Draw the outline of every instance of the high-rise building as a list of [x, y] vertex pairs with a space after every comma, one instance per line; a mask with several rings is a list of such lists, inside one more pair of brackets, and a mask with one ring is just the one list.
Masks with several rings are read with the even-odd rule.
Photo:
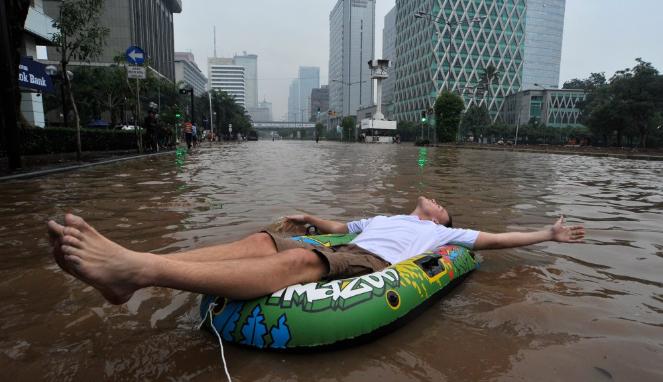
[[272, 103], [264, 100], [259, 102], [257, 107], [247, 110], [253, 122], [265, 122], [272, 121]]
[[375, 0], [338, 0], [330, 15], [330, 43], [329, 68], [330, 108], [340, 116], [356, 115], [356, 111], [361, 107], [373, 104], [373, 85], [367, 63], [374, 58], [374, 48]]
[[[116, 56], [125, 52], [127, 48], [134, 45], [140, 47], [145, 51], [148, 64], [158, 72], [171, 80], [175, 80], [174, 69], [174, 46], [173, 13], [179, 13], [183, 10], [181, 0], [143, 0], [139, 1], [127, 0], [104, 1], [104, 7], [100, 20], [101, 25], [109, 28], [110, 32], [106, 39], [106, 43], [102, 53], [94, 62], [112, 65]], [[44, 0], [44, 8], [47, 14], [55, 19], [59, 18], [59, 7], [62, 2], [61, 0]], [[49, 49], [48, 56], [57, 60], [59, 56], [54, 49]], [[71, 65], [77, 65], [74, 61]]]
[[565, 11], [565, 0], [527, 0], [526, 13], [525, 42], [525, 49], [523, 73], [522, 89], [559, 88], [559, 82]]
[[300, 98], [300, 92], [299, 79], [297, 78], [292, 81], [289, 88], [288, 106], [287, 121], [301, 121]]
[[585, 90], [577, 89], [538, 89], [534, 90], [527, 90], [512, 94], [506, 97], [503, 109], [501, 113], [501, 118], [505, 123], [515, 125], [523, 125], [535, 121], [548, 127], [582, 127], [580, 118], [581, 114], [580, 105], [586, 98], [587, 94]]
[[257, 60], [258, 56], [254, 54], [248, 54], [244, 51], [242, 55], [234, 55], [233, 60], [235, 65], [243, 66], [244, 68], [246, 87], [245, 92], [246, 108], [250, 110], [258, 107], [258, 69]]
[[197, 65], [193, 54], [189, 52], [175, 52], [175, 81], [178, 82], [182, 81], [183, 82], [194, 89], [194, 94], [197, 96], [203, 94], [206, 90], [208, 80]]
[[245, 76], [245, 67], [235, 64], [233, 59], [227, 58], [208, 58], [208, 73], [209, 85], [211, 89], [220, 90], [225, 92], [234, 98], [238, 105], [245, 106], [246, 85]]
[[388, 72], [389, 77], [382, 82], [382, 103], [387, 107], [384, 111], [387, 116], [392, 105], [395, 79], [395, 73], [394, 69], [396, 52], [396, 8], [395, 6], [384, 16], [383, 43], [382, 58], [390, 60], [391, 64], [391, 67]]
[[299, 69], [299, 93], [300, 107], [303, 112], [301, 121], [303, 122], [308, 121], [311, 111], [311, 90], [320, 87], [320, 71], [319, 67], [300, 66]]
[[288, 121], [307, 122], [310, 115], [311, 109], [310, 103], [311, 90], [320, 86], [319, 71], [319, 67], [315, 67], [299, 66], [298, 77], [292, 81], [289, 89], [288, 106]]
[[[312, 121], [316, 121], [320, 118], [327, 117], [329, 109], [329, 89], [327, 85], [323, 85], [322, 87], [312, 89], [310, 96], [311, 101], [310, 120]], [[320, 114], [317, 114], [319, 110]]]
[[[559, 67], [565, 0], [481, 0], [448, 0], [432, 2], [428, 0], [396, 0], [396, 46], [394, 98], [395, 118], [401, 120], [418, 120], [422, 112], [432, 106], [438, 94], [445, 89], [463, 96], [466, 107], [473, 105], [486, 105], [493, 119], [497, 119], [507, 95], [518, 92], [529, 82], [556, 86], [559, 76]], [[488, 67], [495, 67], [494, 76], [485, 76]], [[553, 13], [547, 16], [548, 6]], [[550, 47], [550, 52], [542, 52]]]

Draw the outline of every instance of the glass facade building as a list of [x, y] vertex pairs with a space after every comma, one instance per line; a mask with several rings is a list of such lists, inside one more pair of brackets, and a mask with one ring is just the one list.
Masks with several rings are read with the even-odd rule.
[[525, 39], [525, 51], [522, 86], [523, 90], [540, 88], [557, 88], [559, 84], [560, 66], [564, 24], [565, 6], [566, 0], [527, 0]]
[[356, 115], [356, 112], [361, 106], [373, 105], [373, 85], [371, 79], [371, 74], [367, 63], [374, 58], [375, 30], [375, 0], [338, 0], [330, 14], [330, 39], [329, 76], [330, 108], [339, 116], [345, 116]]
[[[422, 112], [432, 107], [438, 94], [446, 89], [463, 97], [466, 106], [483, 105], [487, 107], [493, 119], [497, 119], [507, 96], [520, 91], [525, 85], [525, 73], [529, 73], [528, 82], [550, 85], [559, 80], [559, 62], [561, 55], [561, 36], [565, 0], [396, 0], [396, 48], [394, 98], [394, 117], [399, 120], [418, 120]], [[484, 80], [483, 75], [489, 66], [495, 67], [497, 73], [487, 84], [481, 85]], [[554, 17], [541, 13], [541, 9], [555, 9]], [[550, 46], [559, 47], [548, 52]]]
[[572, 89], [544, 89], [542, 90], [527, 90], [512, 94], [506, 97], [501, 115], [504, 122], [513, 125], [523, 125], [535, 120], [549, 127], [579, 127], [583, 126], [580, 122], [581, 111], [578, 106], [586, 97], [586, 93], [584, 90]]
[[[145, 52], [150, 66], [164, 76], [171, 80], [175, 80], [174, 65], [174, 41], [173, 14], [182, 12], [181, 0], [116, 0], [104, 2], [100, 23], [110, 29], [102, 54], [93, 62], [111, 65], [118, 54], [123, 54], [129, 46], [136, 45], [142, 48]], [[43, 1], [45, 12], [56, 20], [59, 16], [59, 7], [62, 1], [50, 0]], [[59, 56], [54, 48], [49, 48], [49, 57], [55, 58]]]

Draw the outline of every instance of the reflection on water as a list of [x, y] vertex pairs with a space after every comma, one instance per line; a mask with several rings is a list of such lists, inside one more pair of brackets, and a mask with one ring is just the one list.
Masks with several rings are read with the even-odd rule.
[[455, 225], [490, 231], [539, 228], [563, 214], [572, 222], [585, 221], [589, 232], [586, 245], [543, 244], [523, 249], [482, 252], [482, 267], [462, 285], [407, 326], [368, 345], [313, 356], [268, 353], [230, 346], [225, 347], [231, 374], [239, 381], [301, 380], [386, 381], [425, 380], [661, 380], [663, 355], [663, 187], [661, 163], [571, 156], [429, 148], [422, 167], [419, 149], [409, 146], [263, 141], [201, 149], [185, 157], [163, 156], [0, 185], [0, 370], [0, 374], [20, 380], [80, 380], [107, 379], [208, 380], [222, 376], [217, 344], [210, 335], [196, 330], [198, 295], [156, 288], [139, 291], [124, 307], [110, 306], [91, 288], [63, 274], [50, 260], [44, 222], [67, 212], [79, 213], [112, 239], [137, 250], [165, 253], [237, 239], [297, 210], [343, 221], [376, 214], [409, 213], [420, 191], [445, 203], [453, 214]]

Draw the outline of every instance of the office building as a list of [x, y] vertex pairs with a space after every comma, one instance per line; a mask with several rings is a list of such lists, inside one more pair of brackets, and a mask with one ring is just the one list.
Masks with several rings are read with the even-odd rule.
[[245, 73], [245, 67], [235, 64], [234, 60], [229, 58], [211, 58], [208, 58], [208, 79], [210, 89], [223, 91], [232, 96], [239, 105], [245, 107], [246, 88]]
[[[145, 51], [150, 66], [159, 73], [172, 81], [175, 79], [174, 68], [174, 46], [173, 13], [179, 13], [183, 10], [181, 0], [142, 0], [138, 1], [126, 0], [104, 1], [100, 23], [110, 29], [102, 54], [93, 62], [108, 65], [113, 64], [117, 55], [122, 54], [131, 46], [138, 46]], [[59, 7], [62, 1], [50, 0], [44, 0], [44, 7], [47, 14], [55, 19], [59, 18]], [[49, 57], [58, 61], [59, 54], [53, 49], [49, 49]], [[81, 63], [72, 62], [73, 66]]]
[[503, 121], [508, 124], [515, 125], [523, 125], [535, 121], [544, 125], [555, 128], [564, 127], [583, 127], [580, 121], [581, 113], [579, 104], [585, 100], [586, 94], [585, 90], [571, 89], [542, 89], [540, 90], [527, 90], [512, 94], [506, 97], [501, 115]]
[[396, 7], [393, 7], [386, 15], [384, 18], [383, 41], [382, 57], [381, 58], [390, 60], [391, 66], [388, 71], [389, 77], [382, 82], [382, 103], [388, 107], [382, 111], [385, 115], [389, 114], [389, 110], [392, 107], [395, 78], [394, 66], [396, 62], [395, 58], [396, 54]]
[[194, 88], [194, 95], [198, 96], [204, 93], [207, 89], [207, 79], [197, 65], [193, 54], [188, 52], [175, 52], [175, 81], [178, 82], [182, 81], [184, 83], [189, 87]]
[[320, 71], [319, 67], [300, 66], [299, 69], [299, 94], [300, 108], [303, 109], [303, 115], [302, 122], [308, 121], [308, 119], [312, 112], [311, 103], [311, 94], [312, 90], [320, 87]]
[[[483, 105], [487, 107], [493, 119], [497, 119], [502, 108], [505, 97], [535, 83], [550, 87], [556, 86], [559, 79], [559, 68], [565, 0], [509, 0], [503, 1], [481, 0], [448, 0], [431, 4], [428, 0], [396, 0], [396, 47], [394, 97], [395, 119], [417, 121], [422, 112], [432, 107], [437, 96], [444, 90], [455, 92], [463, 97], [466, 107], [473, 105]], [[492, 65], [496, 70], [495, 77], [487, 79], [483, 73]]]
[[265, 100], [260, 102], [256, 108], [252, 108], [247, 110], [253, 122], [265, 122], [272, 121], [272, 103]]
[[327, 116], [329, 109], [329, 89], [327, 85], [323, 85], [322, 87], [313, 89], [311, 91], [310, 98], [311, 102], [310, 121], [317, 121]]
[[302, 120], [303, 111], [301, 109], [300, 104], [300, 92], [299, 79], [297, 78], [291, 81], [289, 88], [288, 105], [287, 120], [293, 122]]
[[525, 44], [522, 89], [528, 89], [555, 88], [559, 87], [559, 82], [565, 11], [566, 0], [527, 0], [526, 13]]
[[247, 110], [248, 109], [258, 108], [258, 67], [257, 60], [258, 56], [254, 54], [248, 54], [244, 51], [242, 55], [234, 55], [233, 60], [234, 64], [245, 68], [244, 72], [245, 78], [245, 102]]
[[374, 58], [375, 32], [375, 0], [338, 0], [330, 14], [329, 90], [330, 96], [330, 108], [340, 116], [356, 115], [356, 112], [360, 107], [373, 104], [373, 85], [367, 63]]

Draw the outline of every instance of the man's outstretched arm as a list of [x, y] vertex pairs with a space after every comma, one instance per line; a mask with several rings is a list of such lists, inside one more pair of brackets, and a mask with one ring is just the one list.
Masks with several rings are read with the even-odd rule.
[[539, 243], [547, 241], [552, 241], [570, 243], [582, 243], [585, 236], [585, 231], [583, 225], [569, 226], [564, 226], [564, 218], [562, 215], [553, 226], [547, 229], [533, 232], [512, 232], [496, 234], [483, 232], [480, 232], [474, 245], [474, 249], [496, 249], [520, 247]]
[[349, 231], [346, 223], [331, 220], [327, 220], [311, 215], [292, 215], [285, 217], [290, 221], [297, 224], [310, 224], [316, 226], [321, 233], [327, 233], [331, 234], [336, 233], [342, 234], [343, 233], [348, 233]]

